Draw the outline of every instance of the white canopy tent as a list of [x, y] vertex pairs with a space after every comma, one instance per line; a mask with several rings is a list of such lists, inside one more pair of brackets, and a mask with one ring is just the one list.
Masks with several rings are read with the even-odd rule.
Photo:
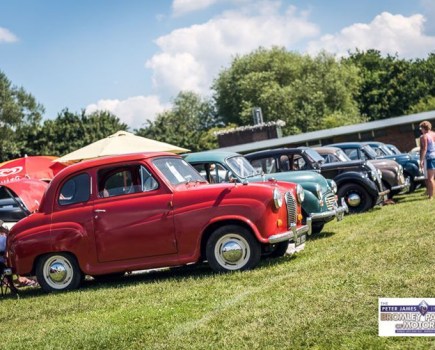
[[114, 134], [86, 146], [63, 156], [54, 161], [64, 163], [77, 162], [83, 160], [112, 155], [116, 155], [143, 152], [161, 152], [182, 153], [190, 151], [184, 148], [142, 137], [133, 134], [125, 131], [119, 131]]

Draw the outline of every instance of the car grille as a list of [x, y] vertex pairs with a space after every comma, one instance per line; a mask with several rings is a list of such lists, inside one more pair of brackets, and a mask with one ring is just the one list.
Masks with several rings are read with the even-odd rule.
[[291, 192], [286, 192], [285, 197], [286, 205], [287, 205], [288, 225], [289, 229], [291, 223], [296, 223], [297, 221], [297, 206], [296, 201], [294, 197]]
[[327, 194], [325, 199], [328, 210], [333, 210], [337, 205], [336, 199], [334, 194], [330, 193], [331, 194]]

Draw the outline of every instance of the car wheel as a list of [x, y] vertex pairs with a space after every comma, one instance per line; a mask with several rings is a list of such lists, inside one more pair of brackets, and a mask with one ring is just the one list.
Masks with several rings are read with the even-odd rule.
[[320, 233], [323, 229], [324, 227], [324, 223], [313, 223], [312, 226], [312, 233], [315, 234]]
[[212, 269], [218, 272], [224, 272], [242, 270], [247, 270], [255, 267], [259, 262], [261, 254], [261, 248], [260, 244], [252, 234], [246, 229], [237, 225], [228, 225], [219, 228], [212, 233], [206, 244], [206, 256], [209, 264]]
[[66, 253], [57, 253], [55, 254], [49, 254], [44, 256], [38, 261], [36, 269], [36, 277], [42, 289], [47, 292], [63, 291], [75, 289], [78, 287], [82, 279], [82, 273], [74, 256]]
[[353, 183], [349, 183], [342, 186], [338, 189], [338, 195], [339, 199], [344, 198], [349, 209], [349, 213], [359, 213], [364, 212], [370, 209], [373, 205], [373, 201], [368, 192], [361, 186]]
[[410, 185], [409, 188], [408, 193], [411, 193], [415, 191], [416, 187], [416, 183], [414, 181], [412, 176], [406, 173], [403, 175], [405, 175], [405, 179], [408, 179]]
[[280, 242], [276, 244], [273, 250], [270, 254], [269, 257], [272, 258], [276, 258], [284, 256], [287, 250], [290, 243], [290, 241], [288, 240], [286, 241]]

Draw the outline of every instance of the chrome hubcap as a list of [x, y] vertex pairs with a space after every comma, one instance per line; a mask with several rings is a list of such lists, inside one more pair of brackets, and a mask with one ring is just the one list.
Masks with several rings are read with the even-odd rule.
[[66, 257], [58, 255], [54, 255], [47, 259], [43, 267], [44, 279], [47, 284], [54, 289], [61, 290], [68, 287], [73, 279], [74, 271], [70, 261]]
[[215, 246], [214, 253], [216, 259], [219, 264], [224, 267], [228, 270], [238, 270], [243, 268], [248, 262], [251, 256], [251, 252], [249, 244], [243, 237], [236, 233], [230, 233], [223, 236], [217, 241]]
[[243, 252], [242, 248], [237, 242], [233, 241], [228, 241], [230, 242], [225, 243], [222, 248], [222, 257], [226, 260], [230, 262], [235, 262], [241, 259], [243, 254]]
[[348, 195], [347, 201], [350, 206], [355, 207], [359, 205], [360, 205], [361, 201], [361, 197], [356, 193], [351, 193], [353, 194]]
[[53, 281], [58, 283], [66, 279], [67, 273], [65, 266], [58, 262], [56, 262], [52, 264], [49, 269], [49, 278]]

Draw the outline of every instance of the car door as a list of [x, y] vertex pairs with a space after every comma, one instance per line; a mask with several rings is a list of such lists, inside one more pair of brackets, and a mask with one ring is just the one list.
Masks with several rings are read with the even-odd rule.
[[172, 204], [172, 192], [142, 164], [129, 164], [125, 165], [100, 169], [97, 174], [98, 197], [95, 201], [93, 209], [94, 215], [94, 226], [98, 260], [102, 262], [106, 262], [155, 257], [177, 253], [177, 247], [175, 237]]
[[52, 249], [57, 250], [71, 251], [79, 257], [88, 256], [89, 252], [94, 251], [92, 208], [93, 210], [91, 191], [91, 175], [87, 172], [81, 172], [72, 175], [64, 180], [59, 186], [56, 192], [53, 205], [53, 210], [51, 214], [51, 225], [50, 229], [52, 242]]

